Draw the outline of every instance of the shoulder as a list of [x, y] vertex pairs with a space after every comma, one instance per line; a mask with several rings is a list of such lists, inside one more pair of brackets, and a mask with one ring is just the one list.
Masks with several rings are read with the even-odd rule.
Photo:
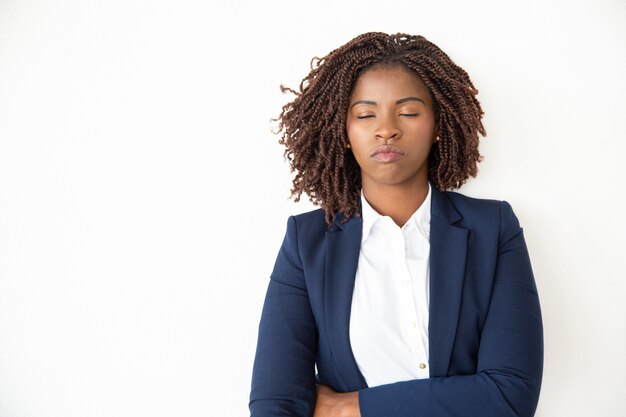
[[294, 215], [290, 216], [295, 220], [298, 225], [309, 225], [313, 226], [314, 225], [318, 226], [320, 225], [325, 226], [325, 212], [320, 208], [314, 210]]
[[471, 197], [455, 192], [446, 191], [441, 193], [455, 208], [462, 217], [461, 222], [472, 228], [492, 228], [498, 231], [498, 234], [503, 235], [515, 234], [521, 230], [520, 225], [511, 205], [507, 201], [503, 200], [479, 198]]
[[327, 229], [325, 218], [325, 213], [321, 208], [307, 212], [289, 216], [287, 223], [287, 233], [298, 237], [298, 242], [303, 239], [310, 240], [323, 237]]
[[317, 229], [323, 229], [326, 227], [325, 218], [325, 212], [321, 208], [314, 210], [289, 216], [288, 221], [288, 226], [297, 227], [298, 231], [303, 230], [311, 231]]
[[491, 217], [499, 212], [503, 204], [510, 207], [510, 205], [505, 201], [494, 199], [477, 198], [468, 196], [457, 192], [445, 191], [441, 194], [449, 200], [463, 217]]

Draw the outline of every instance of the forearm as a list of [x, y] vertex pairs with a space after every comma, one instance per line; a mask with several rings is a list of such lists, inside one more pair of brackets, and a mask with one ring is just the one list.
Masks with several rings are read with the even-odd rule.
[[317, 385], [317, 396], [314, 417], [361, 417], [359, 403], [358, 392], [338, 393], [329, 387], [322, 385]]
[[495, 416], [500, 417], [525, 417], [534, 415], [538, 397], [540, 382], [522, 379], [516, 376], [501, 374], [480, 373], [475, 375], [442, 377], [402, 382], [366, 389], [359, 391], [359, 406], [362, 417], [411, 417], [420, 416], [457, 417]]

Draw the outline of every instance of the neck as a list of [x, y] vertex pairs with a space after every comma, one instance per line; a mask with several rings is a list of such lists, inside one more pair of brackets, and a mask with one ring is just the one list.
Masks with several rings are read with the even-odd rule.
[[428, 194], [428, 180], [424, 179], [418, 183], [411, 183], [395, 185], [388, 185], [377, 183], [373, 183], [363, 178], [362, 182], [363, 194], [369, 204], [381, 215], [391, 217], [394, 222], [401, 228], [422, 204]]

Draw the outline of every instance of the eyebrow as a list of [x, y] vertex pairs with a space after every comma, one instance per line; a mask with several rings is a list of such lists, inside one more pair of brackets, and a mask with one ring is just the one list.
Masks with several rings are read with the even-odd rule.
[[[394, 103], [397, 104], [401, 104], [405, 102], [412, 101], [418, 101], [425, 105], [426, 103], [421, 99], [417, 97], [406, 97], [399, 99]], [[359, 104], [377, 105], [377, 102], [369, 100], [360, 100], [355, 102], [349, 107], [351, 108], [356, 105]]]

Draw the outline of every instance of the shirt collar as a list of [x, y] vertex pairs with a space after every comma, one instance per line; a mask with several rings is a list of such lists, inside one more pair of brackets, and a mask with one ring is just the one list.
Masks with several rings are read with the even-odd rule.
[[[407, 222], [405, 226], [413, 223], [418, 231], [424, 235], [429, 240], [430, 229], [431, 209], [431, 195], [432, 195], [430, 182], [429, 181], [427, 196], [421, 205], [412, 215]], [[369, 235], [373, 225], [380, 219], [387, 216], [380, 215], [367, 201], [362, 192], [361, 193], [361, 203], [362, 211], [361, 213], [363, 222], [362, 237], [361, 242], [365, 241]]]

